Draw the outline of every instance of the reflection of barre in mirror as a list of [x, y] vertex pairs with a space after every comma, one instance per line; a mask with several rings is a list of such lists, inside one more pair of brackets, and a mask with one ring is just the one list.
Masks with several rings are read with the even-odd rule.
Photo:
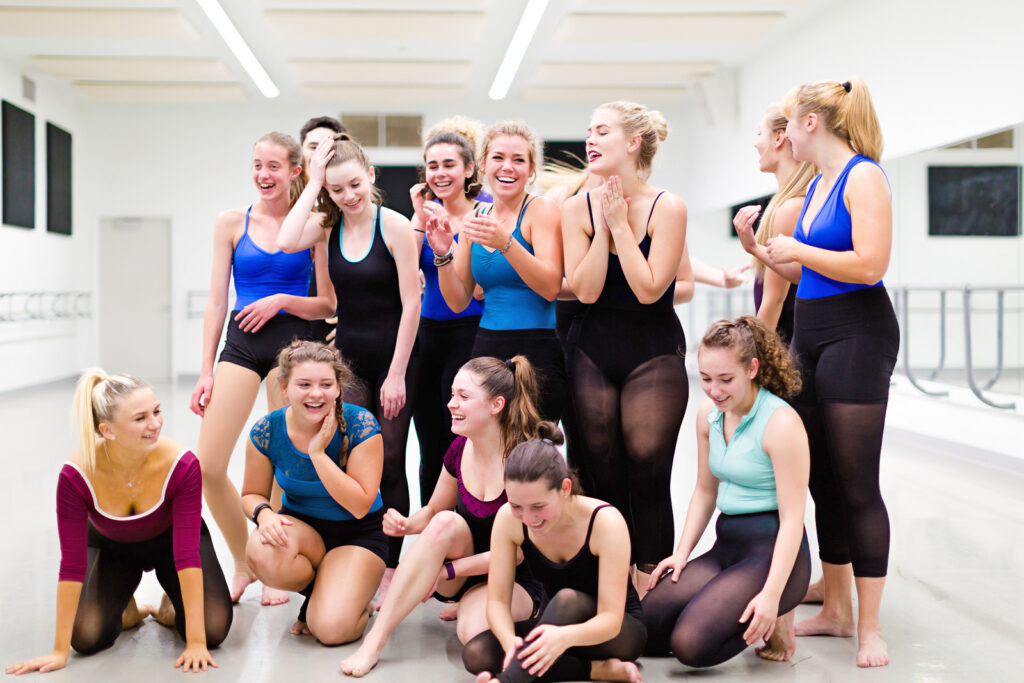
[[78, 318], [92, 318], [91, 306], [92, 293], [87, 291], [49, 291], [27, 292], [0, 292], [0, 322], [16, 322]]

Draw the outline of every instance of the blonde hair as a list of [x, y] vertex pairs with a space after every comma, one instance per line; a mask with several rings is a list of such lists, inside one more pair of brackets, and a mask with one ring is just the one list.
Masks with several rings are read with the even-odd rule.
[[[290, 167], [302, 166], [302, 153], [300, 145], [292, 136], [276, 131], [272, 131], [259, 138], [254, 145], [263, 142], [267, 142], [282, 147], [287, 151]], [[289, 188], [289, 206], [294, 205], [306, 185], [307, 177], [305, 169], [291, 181]]]
[[344, 467], [347, 461], [349, 444], [343, 410], [344, 387], [351, 382], [352, 374], [337, 348], [318, 342], [303, 340], [295, 340], [279, 352], [277, 360], [280, 373], [280, 381], [283, 390], [287, 385], [296, 365], [306, 362], [326, 363], [332, 367], [340, 391], [335, 404], [335, 417], [343, 438], [339, 455], [339, 466]]
[[[334, 136], [334, 155], [327, 163], [326, 168], [334, 167], [353, 160], [357, 161], [369, 175], [371, 165], [364, 149], [347, 133], [339, 133]], [[318, 208], [324, 216], [321, 223], [323, 228], [328, 229], [332, 227], [340, 220], [341, 210], [331, 198], [326, 187], [322, 187], [318, 196]], [[382, 199], [379, 189], [371, 182], [371, 199], [373, 203], [381, 205]]]
[[432, 138], [440, 133], [447, 132], [457, 133], [471, 143], [471, 148], [475, 151], [478, 147], [483, 137], [485, 128], [483, 122], [460, 115], [455, 115], [438, 122], [422, 135], [424, 146]]
[[474, 374], [489, 399], [500, 396], [505, 399], [504, 407], [498, 416], [502, 438], [503, 454], [506, 458], [514, 447], [525, 441], [536, 437], [542, 420], [538, 408], [538, 383], [535, 371], [529, 360], [524, 355], [517, 355], [506, 361], [486, 356], [471, 359], [460, 368]]
[[854, 151], [878, 162], [883, 150], [883, 139], [878, 121], [869, 92], [865, 83], [858, 77], [845, 82], [825, 81], [800, 86], [791, 91], [784, 100], [782, 109], [787, 118], [801, 117], [811, 113], [819, 114], [827, 130], [849, 143]]
[[574, 164], [559, 160], [546, 159], [537, 182], [546, 193], [558, 187], [564, 187], [568, 189], [567, 196], [571, 196], [578, 193], [586, 183], [589, 173], [585, 162], [571, 155], [579, 164]]
[[603, 104], [596, 108], [594, 112], [604, 109], [610, 109], [620, 114], [625, 137], [629, 138], [638, 135], [642, 138], [636, 165], [638, 173], [642, 179], [646, 180], [650, 176], [653, 160], [658, 150], [659, 144], [667, 138], [669, 133], [668, 123], [660, 111], [647, 109], [644, 105], [632, 102], [620, 100]]
[[540, 139], [534, 131], [525, 123], [518, 121], [505, 121], [494, 124], [487, 129], [481, 142], [477, 157], [481, 164], [486, 164], [488, 154], [490, 146], [497, 137], [504, 136], [518, 136], [527, 142], [528, 150], [528, 160], [532, 173], [538, 169], [540, 161], [543, 157], [542, 144]]
[[109, 423], [113, 421], [118, 407], [125, 398], [140, 389], [150, 386], [136, 377], [124, 374], [107, 375], [105, 371], [99, 368], [89, 368], [83, 372], [78, 381], [73, 399], [72, 416], [78, 435], [79, 449], [87, 474], [93, 474], [95, 467], [95, 452], [96, 438], [100, 435], [98, 427], [101, 422]]
[[[817, 173], [816, 168], [808, 162], [800, 162], [798, 167], [793, 173], [783, 184], [769, 202], [761, 218], [755, 239], [758, 244], [766, 245], [769, 239], [775, 235], [773, 226], [775, 215], [779, 207], [791, 198], [805, 196], [810, 182]], [[779, 105], [773, 104], [768, 107], [766, 116], [769, 120], [770, 129], [773, 133], [785, 130], [789, 119], [783, 115]], [[759, 259], [754, 257], [752, 263], [757, 279], [763, 281], [765, 268], [765, 264]]]
[[801, 389], [801, 377], [789, 349], [780, 339], [774, 330], [770, 329], [756, 317], [745, 315], [732, 320], [719, 320], [711, 325], [701, 341], [700, 348], [723, 348], [735, 350], [742, 365], [748, 366], [754, 357], [760, 361], [757, 374], [753, 380], [755, 384], [782, 398], [794, 395]]

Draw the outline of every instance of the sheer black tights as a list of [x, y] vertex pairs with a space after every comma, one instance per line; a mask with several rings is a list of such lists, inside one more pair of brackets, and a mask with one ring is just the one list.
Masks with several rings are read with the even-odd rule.
[[887, 403], [864, 404], [823, 402], [817, 404], [797, 402], [794, 406], [801, 417], [809, 438], [811, 459], [810, 491], [815, 502], [815, 519], [821, 560], [831, 564], [852, 564], [855, 576], [885, 577], [887, 570], [890, 531], [888, 515], [879, 486], [880, 455]]
[[[71, 645], [80, 654], [92, 654], [112, 646], [122, 629], [122, 615], [140, 582], [144, 566], [155, 566], [156, 577], [175, 608], [175, 626], [178, 633], [185, 638], [185, 614], [177, 571], [174, 565], [170, 530], [155, 539], [138, 543], [107, 543], [101, 548], [90, 544], [87, 556], [87, 570], [73, 628]], [[206, 640], [208, 649], [216, 648], [227, 636], [233, 617], [231, 597], [208, 531], [204, 523], [200, 538], [200, 554], [203, 571], [203, 597]]]
[[[641, 656], [646, 638], [646, 630], [641, 621], [626, 613], [619, 634], [610, 640], [595, 646], [570, 648], [552, 664], [543, 677], [533, 676], [521, 667], [518, 659], [514, 659], [508, 669], [501, 673], [505, 654], [499, 642], [490, 630], [485, 632], [468, 641], [463, 651], [463, 661], [468, 671], [475, 674], [485, 671], [498, 674], [497, 680], [507, 683], [524, 683], [535, 680], [550, 681], [569, 681], [590, 680], [592, 662], [614, 658], [631, 662]], [[558, 626], [581, 623], [595, 616], [597, 612], [597, 602], [593, 596], [571, 589], [563, 589], [554, 595], [539, 618], [516, 623], [516, 636], [525, 637], [535, 626], [549, 624]]]
[[630, 530], [634, 563], [647, 571], [673, 551], [674, 529], [670, 486], [671, 472], [676, 443], [689, 396], [688, 379], [684, 361], [679, 355], [661, 355], [644, 362], [631, 371], [620, 385], [607, 376], [588, 356], [577, 348], [572, 372], [573, 392], [577, 398], [576, 414], [586, 470], [595, 488], [590, 494], [614, 504], [625, 517]]

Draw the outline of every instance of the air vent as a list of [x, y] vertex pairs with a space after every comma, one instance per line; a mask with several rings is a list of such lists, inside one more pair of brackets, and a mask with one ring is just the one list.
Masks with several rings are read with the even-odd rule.
[[373, 114], [360, 114], [356, 115], [342, 115], [341, 120], [352, 136], [365, 147], [417, 147], [421, 146], [422, 116]]
[[35, 81], [22, 75], [22, 95], [25, 100], [34, 103], [36, 102], [36, 85]]

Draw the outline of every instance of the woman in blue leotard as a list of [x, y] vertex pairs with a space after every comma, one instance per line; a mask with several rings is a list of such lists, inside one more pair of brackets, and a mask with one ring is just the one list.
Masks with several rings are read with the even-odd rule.
[[[334, 307], [334, 294], [327, 276], [326, 239], [319, 240], [293, 255], [279, 250], [276, 243], [282, 223], [292, 206], [290, 195], [302, 172], [300, 147], [292, 137], [273, 131], [258, 140], [253, 150], [252, 177], [260, 198], [247, 209], [231, 209], [216, 218], [210, 290], [204, 319], [201, 374], [191, 396], [190, 408], [203, 418], [195, 451], [202, 467], [204, 497], [231, 551], [235, 566], [230, 595], [236, 602], [254, 577], [244, 558], [248, 531], [237, 490], [226, 474], [231, 452], [254, 405], [261, 381], [275, 368], [278, 350], [296, 338], [309, 338], [309, 321], [330, 315]], [[225, 344], [214, 373], [215, 355], [228, 309], [228, 285], [233, 275], [236, 294]], [[263, 604], [287, 602], [287, 595], [264, 588]], [[268, 383], [268, 408], [281, 405], [274, 378]], [[314, 262], [317, 274], [317, 297], [307, 296]], [[302, 220], [316, 222], [308, 210]]]

